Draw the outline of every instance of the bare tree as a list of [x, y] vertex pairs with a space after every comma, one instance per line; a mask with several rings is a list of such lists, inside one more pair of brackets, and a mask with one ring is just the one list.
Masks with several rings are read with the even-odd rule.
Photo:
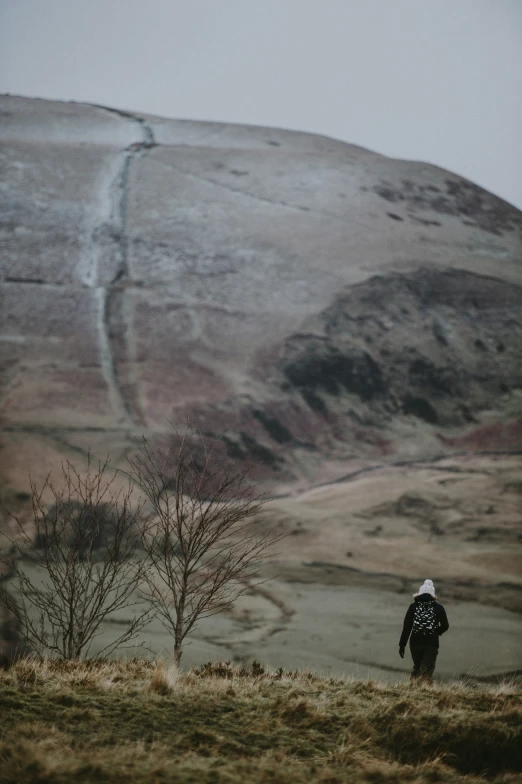
[[215, 446], [202, 454], [194, 449], [189, 433], [182, 438], [179, 448], [165, 451], [153, 449], [144, 438], [137, 456], [130, 459], [132, 478], [143, 491], [152, 509], [151, 517], [143, 528], [142, 546], [154, 568], [144, 572], [143, 596], [150, 602], [153, 612], [173, 637], [175, 662], [179, 666], [185, 637], [192, 631], [199, 620], [229, 608], [236, 599], [250, 587], [252, 578], [258, 578], [261, 559], [281, 536], [260, 531], [254, 516], [264, 502], [250, 480], [251, 471], [228, 468], [217, 458]]
[[[98, 653], [107, 656], [118, 647], [130, 643], [149, 620], [149, 610], [142, 611], [143, 604], [133, 597], [145, 567], [139, 559], [140, 529], [138, 524], [141, 512], [140, 507], [132, 502], [132, 486], [122, 487], [115, 472], [109, 472], [108, 460], [94, 468], [89, 458], [86, 474], [82, 476], [69, 461], [62, 463], [60, 481], [56, 485], [49, 474], [39, 490], [31, 479], [34, 538], [18, 518], [16, 536], [7, 536], [12, 546], [8, 559], [11, 572], [9, 591], [2, 587], [0, 601], [15, 617], [27, 642], [38, 653], [53, 653], [67, 659], [87, 657], [94, 639], [102, 633], [100, 627], [114, 612], [140, 606], [140, 611], [129, 620], [121, 634]], [[49, 509], [44, 503], [44, 497], [50, 497], [55, 501]], [[39, 569], [26, 569], [30, 565]]]

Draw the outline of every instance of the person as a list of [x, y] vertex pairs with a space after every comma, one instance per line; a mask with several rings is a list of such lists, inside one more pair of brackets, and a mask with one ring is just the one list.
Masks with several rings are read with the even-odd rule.
[[439, 649], [439, 637], [448, 630], [449, 625], [445, 609], [436, 599], [434, 583], [428, 579], [420, 586], [418, 593], [413, 595], [415, 600], [409, 607], [406, 613], [399, 645], [399, 655], [404, 658], [406, 644], [410, 637], [410, 649], [413, 662], [412, 679], [420, 678], [431, 683]]

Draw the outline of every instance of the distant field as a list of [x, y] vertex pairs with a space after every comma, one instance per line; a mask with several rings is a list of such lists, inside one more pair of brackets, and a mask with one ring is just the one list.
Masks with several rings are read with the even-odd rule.
[[429, 686], [319, 677], [307, 671], [266, 670], [255, 662], [248, 670], [218, 662], [181, 674], [164, 663], [145, 661], [82, 663], [20, 661], [9, 670], [0, 671], [0, 780], [1, 784], [90, 782], [201, 782], [205, 783], [276, 782], [280, 784], [364, 782], [482, 782], [485, 777], [499, 784], [522, 782], [522, 688], [511, 682], [488, 687], [459, 683]]
[[[448, 458], [429, 464], [370, 467], [344, 479], [304, 490], [284, 493], [268, 502], [260, 514], [260, 526], [275, 526], [287, 532], [274, 557], [265, 563], [263, 577], [272, 578], [243, 596], [229, 612], [202, 621], [191, 634], [181, 661], [185, 667], [197, 666], [210, 659], [250, 660], [255, 656], [275, 667], [311, 669], [324, 675], [349, 675], [392, 681], [410, 676], [409, 652], [403, 661], [398, 656], [398, 643], [404, 615], [414, 593], [426, 577], [433, 579], [440, 599], [448, 613], [450, 628], [442, 640], [435, 676], [446, 681], [467, 674], [486, 678], [522, 670], [522, 560], [520, 544], [522, 534], [520, 456], [483, 455]], [[172, 641], [157, 619], [146, 628], [143, 637], [153, 656], [171, 649]], [[124, 610], [108, 619], [95, 643], [94, 654], [121, 633], [121, 626], [132, 614]], [[143, 656], [143, 648], [126, 653]]]

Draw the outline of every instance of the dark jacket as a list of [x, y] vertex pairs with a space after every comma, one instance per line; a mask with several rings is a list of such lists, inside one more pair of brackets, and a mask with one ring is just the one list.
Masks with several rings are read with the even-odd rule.
[[435, 633], [429, 634], [415, 632], [411, 634], [410, 645], [421, 645], [439, 648], [439, 636], [448, 630], [449, 625], [446, 613], [444, 607], [439, 603], [429, 594], [426, 593], [419, 596], [415, 597], [415, 601], [409, 607], [405, 616], [402, 633], [400, 638], [399, 647], [404, 649], [412, 631], [416, 603], [421, 602], [433, 602], [437, 624], [437, 629]]

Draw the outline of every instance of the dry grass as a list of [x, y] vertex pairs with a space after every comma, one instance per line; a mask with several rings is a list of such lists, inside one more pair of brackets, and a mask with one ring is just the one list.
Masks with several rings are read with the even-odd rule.
[[173, 692], [179, 679], [180, 672], [177, 666], [172, 663], [169, 664], [163, 661], [159, 661], [155, 668], [148, 687], [149, 691], [165, 696]]
[[486, 778], [499, 784], [522, 782], [522, 729], [519, 684], [506, 683], [493, 687], [478, 687], [465, 684], [404, 686], [339, 678], [323, 678], [308, 672], [265, 671], [258, 663], [248, 668], [218, 662], [187, 672], [180, 672], [167, 663], [142, 660], [111, 662], [78, 662], [23, 660], [0, 673], [1, 728], [0, 733], [0, 783], [38, 782], [201, 782], [205, 783], [274, 782], [285, 784], [380, 782], [480, 782]]

